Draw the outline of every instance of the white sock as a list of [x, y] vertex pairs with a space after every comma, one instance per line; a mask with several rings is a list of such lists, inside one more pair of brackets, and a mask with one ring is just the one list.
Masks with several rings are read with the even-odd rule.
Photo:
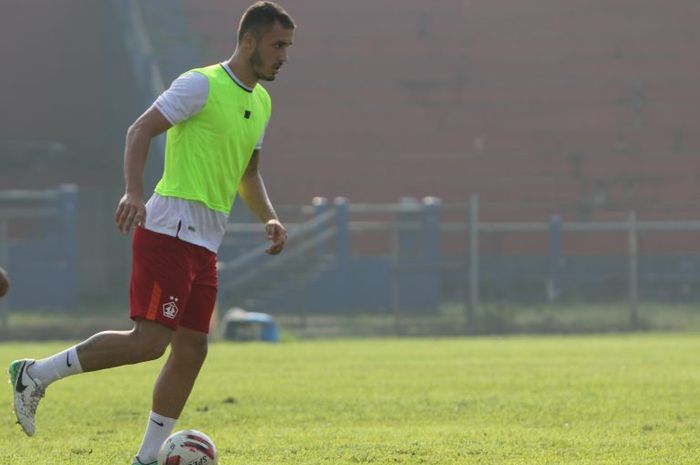
[[141, 463], [146, 464], [156, 461], [158, 452], [161, 446], [172, 432], [177, 420], [163, 416], [151, 411], [149, 415], [148, 423], [141, 447], [136, 457]]
[[50, 357], [38, 360], [32, 365], [28, 369], [29, 374], [34, 378], [39, 379], [45, 388], [56, 380], [77, 374], [82, 373], [82, 368], [77, 354], [76, 345], [66, 350]]

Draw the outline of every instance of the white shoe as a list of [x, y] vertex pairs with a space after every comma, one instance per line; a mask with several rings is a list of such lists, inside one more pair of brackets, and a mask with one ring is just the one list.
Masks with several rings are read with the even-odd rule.
[[33, 436], [35, 432], [35, 416], [37, 407], [40, 400], [44, 397], [45, 391], [44, 387], [40, 381], [31, 377], [27, 371], [28, 368], [35, 363], [35, 360], [28, 359], [13, 361], [10, 365], [8, 371], [14, 394], [14, 411], [18, 421], [25, 433], [29, 436]]
[[133, 462], [132, 465], [158, 465], [158, 462], [156, 461], [146, 464], [142, 463], [138, 458], [139, 457], [135, 457]]

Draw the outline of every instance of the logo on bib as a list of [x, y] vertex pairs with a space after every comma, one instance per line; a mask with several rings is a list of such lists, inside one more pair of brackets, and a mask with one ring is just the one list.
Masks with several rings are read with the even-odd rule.
[[178, 312], [178, 308], [176, 304], [179, 299], [170, 295], [170, 302], [164, 303], [162, 309], [164, 317], [171, 319], [175, 319]]

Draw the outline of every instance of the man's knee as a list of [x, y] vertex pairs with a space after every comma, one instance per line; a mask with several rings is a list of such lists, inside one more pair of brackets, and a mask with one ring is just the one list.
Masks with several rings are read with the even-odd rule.
[[155, 360], [159, 358], [164, 354], [166, 349], [168, 345], [168, 341], [156, 340], [139, 340], [137, 351], [139, 361], [146, 361]]
[[172, 338], [172, 331], [156, 323], [150, 322], [137, 322], [132, 332], [135, 347], [134, 347], [136, 358], [140, 361], [146, 361], [158, 359], [162, 356], [170, 343]]
[[202, 361], [206, 358], [208, 351], [208, 345], [206, 341], [191, 341], [191, 343], [185, 344], [180, 344], [176, 346], [173, 346], [173, 352], [176, 356], [182, 358], [186, 358], [195, 361], [201, 360]]
[[194, 362], [203, 362], [207, 356], [208, 350], [208, 340], [206, 335], [190, 330], [180, 328], [175, 334], [172, 343], [172, 354], [176, 357], [183, 360], [188, 360]]

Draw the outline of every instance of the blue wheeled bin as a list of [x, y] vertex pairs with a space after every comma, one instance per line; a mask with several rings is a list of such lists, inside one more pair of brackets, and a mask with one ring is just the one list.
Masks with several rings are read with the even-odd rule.
[[245, 341], [279, 342], [279, 333], [277, 325], [272, 316], [268, 314], [257, 312], [249, 312], [239, 308], [232, 308], [226, 312], [221, 322], [223, 330], [223, 337], [228, 340]]

